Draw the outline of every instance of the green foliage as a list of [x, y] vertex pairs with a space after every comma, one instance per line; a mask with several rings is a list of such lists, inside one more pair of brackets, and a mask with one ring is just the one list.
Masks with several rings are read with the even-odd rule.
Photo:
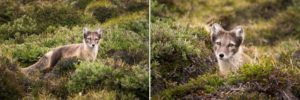
[[24, 35], [28, 34], [27, 35], [31, 34], [36, 33], [38, 29], [37, 24], [37, 22], [35, 20], [28, 16], [22, 16], [22, 17], [17, 19], [12, 22], [9, 22], [5, 24], [0, 26], [0, 30], [1, 38], [3, 39], [14, 38], [18, 35]]
[[144, 20], [130, 21], [132, 22], [123, 23], [118, 25], [114, 25], [106, 29], [106, 32], [104, 33], [104, 37], [100, 45], [101, 49], [99, 53], [100, 54], [102, 58], [111, 57], [118, 59], [122, 59], [124, 61], [129, 64], [137, 64], [141, 63], [146, 64], [145, 59], [147, 59], [148, 47], [146, 43], [148, 42], [148, 27], [147, 23], [148, 23], [146, 19], [142, 19]]
[[40, 23], [45, 23], [38, 26], [41, 28], [47, 28], [47, 26], [52, 25], [62, 25], [62, 26], [66, 25], [70, 25], [79, 23], [80, 19], [79, 20], [80, 16], [79, 13], [75, 12], [77, 11], [71, 11], [73, 10], [71, 6], [61, 3], [57, 3], [59, 2], [51, 4], [50, 3], [46, 3], [38, 4], [37, 2], [37, 6], [33, 8], [29, 9], [29, 15], [31, 16], [35, 19]]
[[[134, 32], [130, 31], [126, 31], [126, 30], [121, 28], [117, 26], [116, 27], [112, 27], [112, 29], [110, 29], [115, 31], [113, 31], [107, 30], [106, 37], [103, 38], [104, 43], [100, 45], [103, 47], [103, 52], [105, 53], [109, 51], [110, 50], [125, 50], [127, 51], [132, 50], [136, 50], [136, 48], [142, 48], [146, 49], [146, 45], [143, 44], [142, 36]], [[123, 33], [125, 34], [120, 34]], [[119, 30], [116, 30], [117, 29]]]
[[[216, 95], [217, 98], [237, 99], [242, 98], [249, 98], [253, 99], [254, 98], [261, 99], [282, 98], [284, 94], [280, 94], [284, 91], [289, 94], [286, 95], [291, 95], [291, 93], [297, 97], [299, 97], [299, 81], [300, 81], [298, 77], [300, 74], [298, 71], [293, 71], [286, 68], [274, 67], [280, 65], [267, 58], [263, 58], [260, 63], [256, 64], [246, 65], [241, 68], [238, 72], [229, 76], [225, 78], [216, 74], [208, 73], [203, 75], [199, 75], [196, 79], [191, 78], [189, 82], [170, 88], [165, 89], [160, 93], [154, 96], [155, 99], [163, 99], [182, 98], [186, 98], [193, 94], [197, 94], [195, 97], [199, 96], [204, 98], [208, 97], [212, 94]], [[234, 88], [236, 85], [245, 90], [238, 90], [238, 92], [234, 92], [228, 93], [225, 97], [222, 93], [229, 91], [233, 91], [230, 87]], [[197, 93], [201, 93], [200, 95]]]
[[96, 11], [98, 12], [94, 12], [94, 16], [95, 15], [97, 19], [101, 19], [98, 21], [103, 22], [107, 21], [107, 19], [111, 19], [110, 18], [118, 16], [118, 14], [121, 12], [114, 11], [118, 8], [110, 8], [100, 7], [102, 8], [97, 8]]
[[199, 1], [194, 1], [190, 0], [187, 2], [184, 0], [166, 0], [168, 1], [162, 0], [153, 0], [151, 9], [152, 9], [154, 17], [156, 16], [159, 17], [168, 17], [168, 18], [172, 17], [176, 17], [184, 14], [189, 10], [191, 9], [192, 2], [193, 3], [197, 4], [195, 3], [201, 2]]
[[[270, 73], [275, 71], [274, 64], [272, 64], [271, 60], [267, 59], [267, 60], [258, 64], [250, 65], [251, 64], [245, 65], [240, 69], [240, 74], [233, 75], [233, 76], [228, 78], [229, 82], [229, 83], [233, 83], [242, 82], [253, 80], [260, 81], [265, 81], [264, 77], [265, 78], [267, 77], [272, 74]], [[236, 78], [238, 79], [235, 79]]]
[[162, 91], [161, 95], [157, 95], [156, 94], [155, 99], [169, 99], [178, 97], [182, 97], [182, 96], [192, 92], [193, 91], [198, 90], [196, 89], [200, 89], [205, 93], [212, 93], [216, 92], [219, 87], [223, 85], [224, 80], [219, 76], [215, 74], [205, 74], [203, 75], [198, 77], [194, 79], [191, 79], [188, 83], [184, 84], [182, 84], [178, 86], [164, 90], [165, 91]]
[[[71, 27], [75, 25], [94, 24], [95, 24], [96, 20], [91, 16], [87, 15], [83, 15], [79, 12], [72, 6], [66, 2], [61, 2], [57, 1], [52, 3], [47, 1], [43, 2], [39, 2], [35, 1], [28, 3], [23, 3], [25, 4], [15, 1], [11, 2], [6, 2], [11, 5], [11, 9], [10, 6], [3, 6], [3, 9], [9, 9], [8, 11], [4, 11], [3, 14], [4, 19], [2, 20], [6, 20], [4, 25], [0, 25], [0, 32], [2, 40], [7, 40], [10, 38], [16, 38], [15, 34], [18, 34], [22, 36], [25, 36], [33, 34], [41, 34], [50, 26], [54, 27], [61, 26], [66, 26]], [[16, 12], [12, 11], [16, 9]], [[0, 2], [1, 3], [7, 3], [5, 2]]]
[[69, 97], [68, 99], [77, 100], [91, 100], [89, 99], [97, 100], [101, 100], [99, 99], [106, 100], [114, 100], [118, 97], [116, 97], [117, 92], [115, 91], [111, 91], [104, 90], [100, 91], [91, 91], [86, 94], [82, 95], [83, 96], [77, 95], [73, 97]]
[[[147, 71], [138, 66], [135, 66], [131, 68], [117, 68], [115, 69], [109, 66], [103, 64], [99, 62], [91, 63], [93, 62], [81, 62], [81, 64], [77, 66], [76, 65], [76, 70], [74, 74], [69, 82], [67, 86], [69, 91], [74, 92], [84, 92], [84, 90], [97, 89], [95, 88], [104, 89], [117, 89], [117, 90], [122, 92], [127, 91], [128, 94], [132, 94], [141, 98], [147, 98], [148, 88], [148, 76]], [[128, 71], [132, 71], [129, 74]]]
[[23, 85], [21, 84], [22, 76], [21, 78], [20, 74], [16, 74], [15, 72], [11, 71], [12, 66], [13, 67], [18, 67], [14, 64], [10, 63], [9, 59], [5, 58], [1, 56], [0, 57], [0, 61], [1, 59], [0, 66], [0, 72], [1, 70], [0, 77], [0, 94], [0, 98], [5, 99], [18, 99], [24, 96], [25, 92], [23, 89], [24, 89]]
[[80, 63], [79, 62], [79, 59], [74, 57], [73, 58], [63, 59], [58, 62], [56, 66], [52, 71], [55, 75], [60, 75], [62, 76], [67, 75], [75, 71], [76, 67], [75, 68], [76, 64]]
[[16, 2], [16, 0], [3, 0], [1, 1], [0, 2], [0, 23], [3, 24], [14, 20], [20, 17], [24, 14], [22, 10], [19, 6], [21, 4], [20, 2]]
[[13, 48], [12, 54], [15, 59], [19, 62], [25, 64], [27, 66], [29, 65], [27, 64], [33, 63], [39, 59], [38, 57], [40, 57], [49, 49], [45, 48], [42, 48], [36, 45], [24, 44], [22, 45], [17, 45], [14, 50]]
[[172, 88], [182, 83], [186, 83], [190, 78], [194, 78], [206, 71], [213, 71], [213, 67], [210, 67], [209, 63], [213, 63], [209, 55], [213, 52], [207, 47], [210, 47], [209, 40], [208, 34], [202, 29], [194, 28], [186, 26], [182, 26], [172, 22], [173, 20], [162, 19], [162, 21], [155, 21], [152, 25], [152, 38], [151, 48], [152, 71], [153, 69], [152, 76], [152, 85], [155, 89], [152, 90], [153, 94], [157, 94], [161, 89], [165, 89]]
[[113, 80], [109, 80], [109, 77], [110, 79], [112, 75], [111, 74], [113, 70], [111, 67], [106, 66], [102, 64], [93, 63], [85, 62], [81, 62], [81, 64], [77, 66], [76, 65], [76, 69], [75, 73], [72, 78], [70, 82], [69, 84], [68, 82], [68, 87], [69, 91], [79, 92], [85, 90], [85, 89], [89, 89], [94, 88], [94, 83], [95, 85], [95, 86], [99, 85], [101, 86], [103, 84], [105, 86], [112, 83]]
[[87, 14], [95, 16], [96, 19], [101, 22], [104, 22], [112, 18], [114, 18], [120, 16], [129, 12], [135, 12], [143, 10], [147, 10], [148, 2], [144, 0], [131, 0], [127, 1], [113, 0], [93, 1], [84, 1], [78, 0], [80, 1], [75, 2], [75, 6], [80, 8], [85, 7], [84, 10], [85, 10], [85, 14]]

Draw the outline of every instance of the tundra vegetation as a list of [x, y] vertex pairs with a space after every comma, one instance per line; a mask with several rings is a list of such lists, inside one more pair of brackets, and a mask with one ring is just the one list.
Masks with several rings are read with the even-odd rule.
[[[154, 100], [167, 99], [213, 99], [257, 99], [261, 100], [268, 99], [291, 99], [300, 98], [300, 51], [300, 45], [299, 41], [300, 37], [300, 8], [300, 4], [299, 0], [187, 0], [153, 0], [151, 7], [152, 11], [151, 22], [151, 39], [151, 60], [152, 70], [151, 79], [152, 95]], [[255, 60], [255, 64], [244, 65], [236, 74], [232, 74], [227, 77], [223, 77], [218, 74], [218, 69], [217, 61], [214, 55], [210, 38], [210, 34], [208, 28], [211, 23], [219, 23], [226, 29], [230, 29], [237, 25], [243, 25], [246, 33], [245, 48], [245, 53]]]
[[[0, 3], [0, 86], [0, 98], [5, 99], [89, 99], [144, 99], [148, 98], [148, 33], [148, 1], [144, 0], [51, 0], [1, 0]], [[99, 26], [104, 30], [103, 37], [100, 44], [97, 59], [95, 62], [80, 61], [75, 58], [65, 59], [61, 60], [53, 70], [49, 73], [45, 73], [41, 72], [37, 77], [25, 77], [17, 68], [26, 67], [36, 62], [44, 54], [55, 47], [75, 43], [81, 43], [83, 39], [83, 26], [95, 31]]]

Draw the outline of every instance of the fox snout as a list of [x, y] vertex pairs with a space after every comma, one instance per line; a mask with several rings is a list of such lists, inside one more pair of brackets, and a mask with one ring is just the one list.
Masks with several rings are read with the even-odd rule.
[[98, 42], [94, 42], [96, 43], [85, 43], [91, 48], [93, 48], [98, 46]]
[[97, 46], [97, 44], [91, 44], [91, 46], [92, 48]]
[[225, 60], [233, 56], [233, 53], [229, 52], [229, 53], [220, 52], [216, 52], [216, 57], [221, 60]]
[[222, 53], [218, 55], [220, 56], [218, 57], [223, 58], [224, 56], [224, 54]]

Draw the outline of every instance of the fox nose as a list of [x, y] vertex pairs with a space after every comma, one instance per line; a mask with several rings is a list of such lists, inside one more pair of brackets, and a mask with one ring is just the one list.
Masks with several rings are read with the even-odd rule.
[[219, 54], [219, 57], [222, 58], [224, 57], [224, 54]]
[[96, 44], [92, 44], [93, 48], [95, 45]]

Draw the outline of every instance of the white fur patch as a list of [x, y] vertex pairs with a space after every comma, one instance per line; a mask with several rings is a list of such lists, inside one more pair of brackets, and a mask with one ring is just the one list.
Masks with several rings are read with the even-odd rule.
[[221, 27], [222, 26], [217, 23], [214, 23], [211, 27], [211, 32], [212, 34], [216, 34], [220, 31], [224, 29]]
[[85, 27], [83, 30], [83, 33], [87, 33], [88, 32], [88, 28]]
[[216, 42], [221, 42], [221, 39], [217, 39]]
[[238, 26], [234, 28], [233, 31], [235, 32], [236, 36], [240, 37], [244, 37], [244, 31], [242, 26]]
[[46, 52], [45, 56], [50, 57], [52, 54], [53, 56], [53, 51], [51, 51], [47, 53]]
[[233, 41], [230, 41], [230, 44], [236, 45], [237, 44]]

